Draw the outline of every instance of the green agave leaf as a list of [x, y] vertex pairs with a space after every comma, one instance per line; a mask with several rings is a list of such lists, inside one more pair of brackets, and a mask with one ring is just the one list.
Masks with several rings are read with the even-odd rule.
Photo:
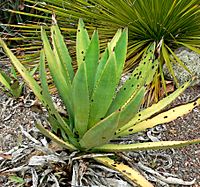
[[117, 83], [121, 77], [121, 75], [123, 71], [124, 66], [126, 58], [127, 49], [128, 41], [128, 29], [125, 29], [122, 33], [115, 46], [113, 50], [115, 51], [116, 60], [117, 68], [117, 79], [116, 77]]
[[104, 118], [111, 103], [114, 95], [115, 94], [116, 82], [116, 62], [115, 55], [116, 54], [112, 53], [109, 58], [100, 77], [95, 86], [93, 94], [91, 98], [90, 112], [89, 121], [89, 127], [87, 128], [90, 128], [103, 118]]
[[141, 104], [144, 97], [145, 92], [145, 88], [143, 87], [138, 90], [135, 91], [137, 92], [133, 94], [129, 100], [127, 104], [124, 104], [126, 105], [122, 107], [122, 110], [120, 116], [118, 127], [119, 128], [121, 127], [133, 118], [133, 116], [137, 113], [139, 109]]
[[79, 19], [79, 21], [77, 33], [76, 50], [77, 60], [78, 66], [83, 62], [85, 58], [86, 52], [90, 43], [89, 35], [88, 34], [85, 27], [84, 23], [82, 19]]
[[84, 135], [87, 130], [89, 114], [89, 104], [90, 106], [89, 99], [89, 94], [86, 70], [86, 64], [84, 63], [82, 63], [79, 67], [77, 72], [74, 78], [72, 87], [73, 99], [74, 114], [75, 122], [75, 128], [80, 138]]
[[57, 53], [61, 63], [61, 65], [63, 68], [64, 74], [65, 74], [67, 79], [71, 79], [66, 81], [72, 82], [74, 75], [74, 71], [72, 65], [72, 60], [70, 56], [66, 45], [63, 37], [61, 33], [57, 24], [56, 24], [52, 26], [51, 29], [53, 44], [54, 48]]
[[[43, 50], [41, 50], [40, 59], [40, 67], [39, 71], [40, 73], [40, 77], [42, 89], [41, 93], [43, 97], [43, 99], [45, 103], [45, 105], [49, 113], [49, 121], [53, 128], [54, 132], [57, 132], [58, 127], [60, 130], [65, 132], [65, 133], [70, 137], [68, 138], [72, 140], [74, 136], [70, 128], [69, 129], [69, 125], [65, 122], [56, 109], [54, 105], [50, 94], [49, 91], [48, 85], [46, 77], [45, 59], [45, 55]], [[55, 120], [56, 118], [57, 122]], [[74, 140], [73, 142], [75, 142]]]
[[85, 61], [87, 73], [87, 77], [88, 85], [90, 96], [91, 96], [94, 87], [95, 77], [95, 76], [97, 69], [99, 58], [99, 44], [98, 33], [96, 30], [93, 34], [90, 45], [89, 46], [86, 52], [85, 57]]
[[200, 105], [200, 99], [198, 99], [194, 101], [190, 103], [189, 103], [179, 106], [173, 108], [165, 112], [163, 112], [157, 115], [156, 116], [149, 119], [148, 119], [136, 124], [136, 125], [131, 127], [127, 129], [121, 133], [120, 132], [120, 136], [124, 136], [135, 133], [143, 131], [149, 128], [151, 128], [157, 125], [167, 123], [172, 121], [178, 118], [179, 117], [189, 113], [193, 110], [192, 109]]
[[81, 148], [82, 147], [88, 149], [105, 144], [106, 143], [112, 138], [117, 128], [120, 114], [119, 110], [106, 118], [102, 120], [94, 126], [87, 131], [80, 141]]
[[200, 139], [193, 139], [195, 140], [181, 141], [169, 141], [151, 142], [140, 143], [130, 144], [106, 144], [102, 146], [93, 148], [91, 151], [97, 152], [95, 151], [106, 152], [115, 152], [132, 151], [146, 150], [155, 149], [153, 150], [160, 149], [174, 148], [186, 146], [188, 145], [200, 143]]
[[[60, 95], [68, 112], [70, 118], [71, 126], [73, 126], [73, 117], [72, 98], [72, 86], [70, 82], [65, 80], [67, 79], [66, 78], [67, 74], [64, 74], [63, 70], [62, 66], [63, 67], [59, 59], [57, 58], [58, 56], [54, 54], [52, 50], [45, 31], [42, 27], [41, 32], [41, 34], [44, 46], [44, 50], [46, 58], [48, 62], [48, 66], [50, 70], [52, 77]], [[56, 54], [58, 54], [57, 52]]]
[[109, 55], [110, 54], [113, 52], [113, 51], [116, 45], [116, 44], [121, 36], [122, 32], [122, 29], [118, 29], [115, 35], [112, 39], [108, 44]]
[[152, 105], [152, 106], [147, 108], [140, 112], [134, 117], [124, 126], [117, 131], [117, 136], [121, 136], [122, 133], [128, 129], [129, 129], [138, 123], [146, 119], [147, 119], [153, 115], [157, 113], [163, 109], [168, 105], [177, 97], [190, 85], [191, 81], [188, 81], [174, 92], [168, 96], [161, 100], [157, 103]]
[[99, 62], [99, 65], [98, 65], [95, 77], [95, 86], [100, 77], [102, 73], [102, 71], [103, 71], [107, 61], [109, 57], [109, 54], [108, 49], [106, 49], [103, 54]]
[[145, 179], [145, 177], [139, 173], [136, 169], [130, 167], [121, 162], [117, 162], [114, 160], [108, 157], [95, 157], [94, 160], [102, 164], [103, 164], [108, 167], [120, 172], [123, 176], [129, 180], [130, 180], [135, 183], [138, 187], [153, 187], [153, 185]]
[[[145, 83], [146, 78], [149, 76], [150, 71], [148, 71], [148, 69], [151, 63], [154, 63], [154, 57], [155, 47], [155, 43], [153, 43], [147, 50], [142, 60], [137, 68], [133, 71], [132, 75], [124, 84], [117, 94], [111, 105], [109, 109], [108, 114], [110, 114], [115, 111], [122, 107], [131, 96], [136, 89], [144, 85]], [[154, 67], [150, 69], [152, 69], [157, 68], [153, 65], [151, 66]]]
[[108, 47], [103, 54], [98, 66], [95, 79], [95, 83], [98, 80], [101, 74], [109, 56], [113, 51], [115, 51], [116, 63], [116, 68], [117, 66], [116, 73], [116, 82], [118, 83], [119, 80], [121, 76], [121, 74], [123, 70], [124, 65], [126, 57], [127, 48], [128, 38], [128, 29], [125, 29], [122, 33], [121, 29], [119, 29], [112, 40], [111, 41], [108, 45]]
[[36, 122], [36, 127], [39, 129], [42, 134], [51, 139], [56, 143], [66, 149], [71, 150], [69, 151], [73, 151], [77, 150], [77, 148], [73, 146], [73, 145], [66, 141], [63, 141], [63, 140], [59, 138], [48, 130], [44, 128], [41, 124], [37, 123]]

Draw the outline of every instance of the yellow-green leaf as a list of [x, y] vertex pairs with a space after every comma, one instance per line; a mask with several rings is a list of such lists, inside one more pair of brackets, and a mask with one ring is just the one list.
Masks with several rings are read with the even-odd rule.
[[125, 163], [119, 162], [114, 161], [116, 160], [111, 159], [108, 157], [96, 157], [93, 159], [110, 168], [120, 172], [125, 178], [131, 181], [139, 187], [153, 187], [153, 185], [149, 182], [148, 182], [146, 178], [142, 175], [134, 168], [128, 167], [130, 166], [123, 164]]

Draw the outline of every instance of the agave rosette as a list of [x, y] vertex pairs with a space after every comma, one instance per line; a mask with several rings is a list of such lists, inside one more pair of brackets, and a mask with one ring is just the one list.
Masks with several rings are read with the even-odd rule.
[[[179, 106], [164, 112], [160, 112], [189, 86], [191, 82], [188, 82], [164, 99], [148, 108], [139, 111], [141, 104], [146, 92], [146, 88], [151, 82], [158, 67], [158, 63], [162, 46], [162, 40], [158, 43], [154, 42], [148, 45], [138, 67], [132, 73], [129, 79], [124, 83], [120, 89], [116, 92], [123, 70], [126, 58], [128, 39], [128, 29], [119, 29], [113, 38], [108, 44], [104, 52], [100, 55], [100, 48], [98, 36], [98, 32], [95, 31], [90, 39], [89, 35], [81, 18], [79, 21], [77, 32], [76, 49], [76, 56], [78, 67], [76, 73], [72, 66], [72, 59], [70, 55], [60, 31], [54, 18], [54, 23], [51, 29], [51, 45], [44, 29], [41, 29], [41, 35], [43, 43], [43, 48], [40, 54], [40, 77], [41, 85], [38, 84], [22, 64], [7, 47], [4, 42], [0, 40], [1, 45], [11, 60], [15, 67], [38, 98], [47, 109], [49, 113], [48, 120], [53, 131], [46, 129], [39, 123], [35, 124], [43, 134], [70, 151], [79, 150], [83, 152], [113, 152], [137, 150], [156, 149], [183, 146], [200, 142], [200, 139], [184, 141], [169, 141], [138, 143], [125, 145], [111, 144], [110, 140], [135, 133], [175, 119], [180, 116], [189, 113], [192, 109], [200, 104], [200, 99], [197, 99], [193, 102]], [[98, 158], [97, 156], [96, 160], [104, 164], [117, 170], [140, 186], [152, 186], [147, 180], [134, 169], [127, 166], [122, 163], [117, 163], [109, 157]], [[55, 85], [67, 111], [68, 117], [62, 117], [55, 107], [49, 91], [46, 75], [46, 67], [45, 58]], [[61, 136], [56, 136], [59, 129]]]

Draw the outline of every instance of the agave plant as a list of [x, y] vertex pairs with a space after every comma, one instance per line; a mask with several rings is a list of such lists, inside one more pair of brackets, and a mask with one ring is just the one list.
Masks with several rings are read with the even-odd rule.
[[[189, 86], [190, 82], [187, 82], [173, 93], [159, 102], [146, 109], [140, 110], [140, 106], [145, 94], [146, 87], [152, 80], [158, 66], [158, 61], [160, 57], [160, 50], [162, 46], [162, 39], [159, 43], [155, 42], [148, 46], [139, 65], [133, 72], [131, 76], [117, 92], [116, 90], [118, 86], [125, 62], [127, 49], [128, 35], [128, 29], [119, 29], [107, 47], [102, 55], [100, 55], [98, 32], [94, 30], [91, 40], [81, 18], [78, 23], [76, 46], [76, 53], [78, 69], [75, 73], [72, 66], [72, 61], [65, 43], [57, 24], [55, 20], [51, 30], [51, 46], [44, 28], [41, 29], [41, 35], [43, 43], [43, 48], [40, 54], [40, 74], [41, 86], [36, 82], [26, 69], [8, 48], [4, 42], [0, 40], [1, 45], [11, 60], [13, 64], [41, 102], [47, 108], [49, 115], [48, 120], [51, 127], [52, 131], [43, 127], [41, 123], [36, 124], [37, 128], [45, 135], [66, 149], [72, 151], [79, 150], [83, 154], [89, 152], [110, 152], [131, 151], [185, 146], [191, 144], [199, 143], [200, 139], [181, 141], [168, 141], [128, 144], [115, 144], [109, 142], [119, 137], [126, 136], [141, 131], [143, 131], [156, 125], [168, 122], [191, 111], [192, 109], [200, 104], [200, 99], [184, 105], [159, 113], [161, 110], [171, 102]], [[99, 162], [120, 172], [139, 186], [147, 187], [152, 186], [135, 168], [130, 168], [122, 163], [118, 163], [113, 158], [106, 157], [95, 157], [94, 159]], [[69, 117], [63, 117], [56, 109], [52, 101], [47, 82], [45, 58], [47, 61], [48, 67], [56, 87], [67, 111]], [[59, 137], [57, 131], [61, 132]]]

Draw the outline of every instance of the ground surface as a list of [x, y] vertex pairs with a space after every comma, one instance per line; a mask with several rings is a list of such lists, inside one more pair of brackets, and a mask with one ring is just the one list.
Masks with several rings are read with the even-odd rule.
[[[0, 153], [8, 151], [15, 146], [28, 145], [30, 140], [21, 134], [22, 127], [24, 131], [29, 132], [34, 128], [34, 122], [37, 118], [44, 122], [45, 116], [42, 112], [41, 109], [36, 106], [31, 106], [32, 101], [34, 101], [34, 97], [29, 94], [24, 98], [17, 100], [10, 100], [4, 93], [0, 92]], [[135, 153], [127, 153], [125, 156], [132, 160], [132, 162], [140, 162], [144, 165], [162, 173], [170, 173], [175, 175], [179, 178], [189, 181], [191, 181], [196, 178], [195, 184], [189, 186], [200, 187], [200, 145], [194, 145], [186, 148], [176, 149], [177, 150], [153, 151], [145, 152], [143, 151]], [[175, 121], [155, 129], [150, 133], [152, 135], [160, 140], [177, 140], [194, 139], [200, 137], [200, 107], [196, 107], [190, 114], [176, 120]], [[172, 105], [174, 105], [190, 101], [200, 94], [200, 87], [196, 86], [185, 91]], [[1, 171], [5, 165], [1, 159], [0, 161], [0, 186], [12, 186], [11, 183], [8, 183], [7, 176], [2, 175]], [[138, 140], [145, 141], [149, 138], [146, 132], [133, 137]], [[154, 178], [152, 177], [151, 172], [144, 172], [151, 177], [150, 180], [155, 181], [155, 186], [162, 186], [161, 182], [156, 182]], [[181, 185], [174, 185], [170, 184], [167, 186], [183, 186]], [[33, 136], [37, 138], [37, 133], [33, 134]], [[88, 163], [81, 165], [88, 165]], [[94, 171], [93, 175], [95, 175]]]

